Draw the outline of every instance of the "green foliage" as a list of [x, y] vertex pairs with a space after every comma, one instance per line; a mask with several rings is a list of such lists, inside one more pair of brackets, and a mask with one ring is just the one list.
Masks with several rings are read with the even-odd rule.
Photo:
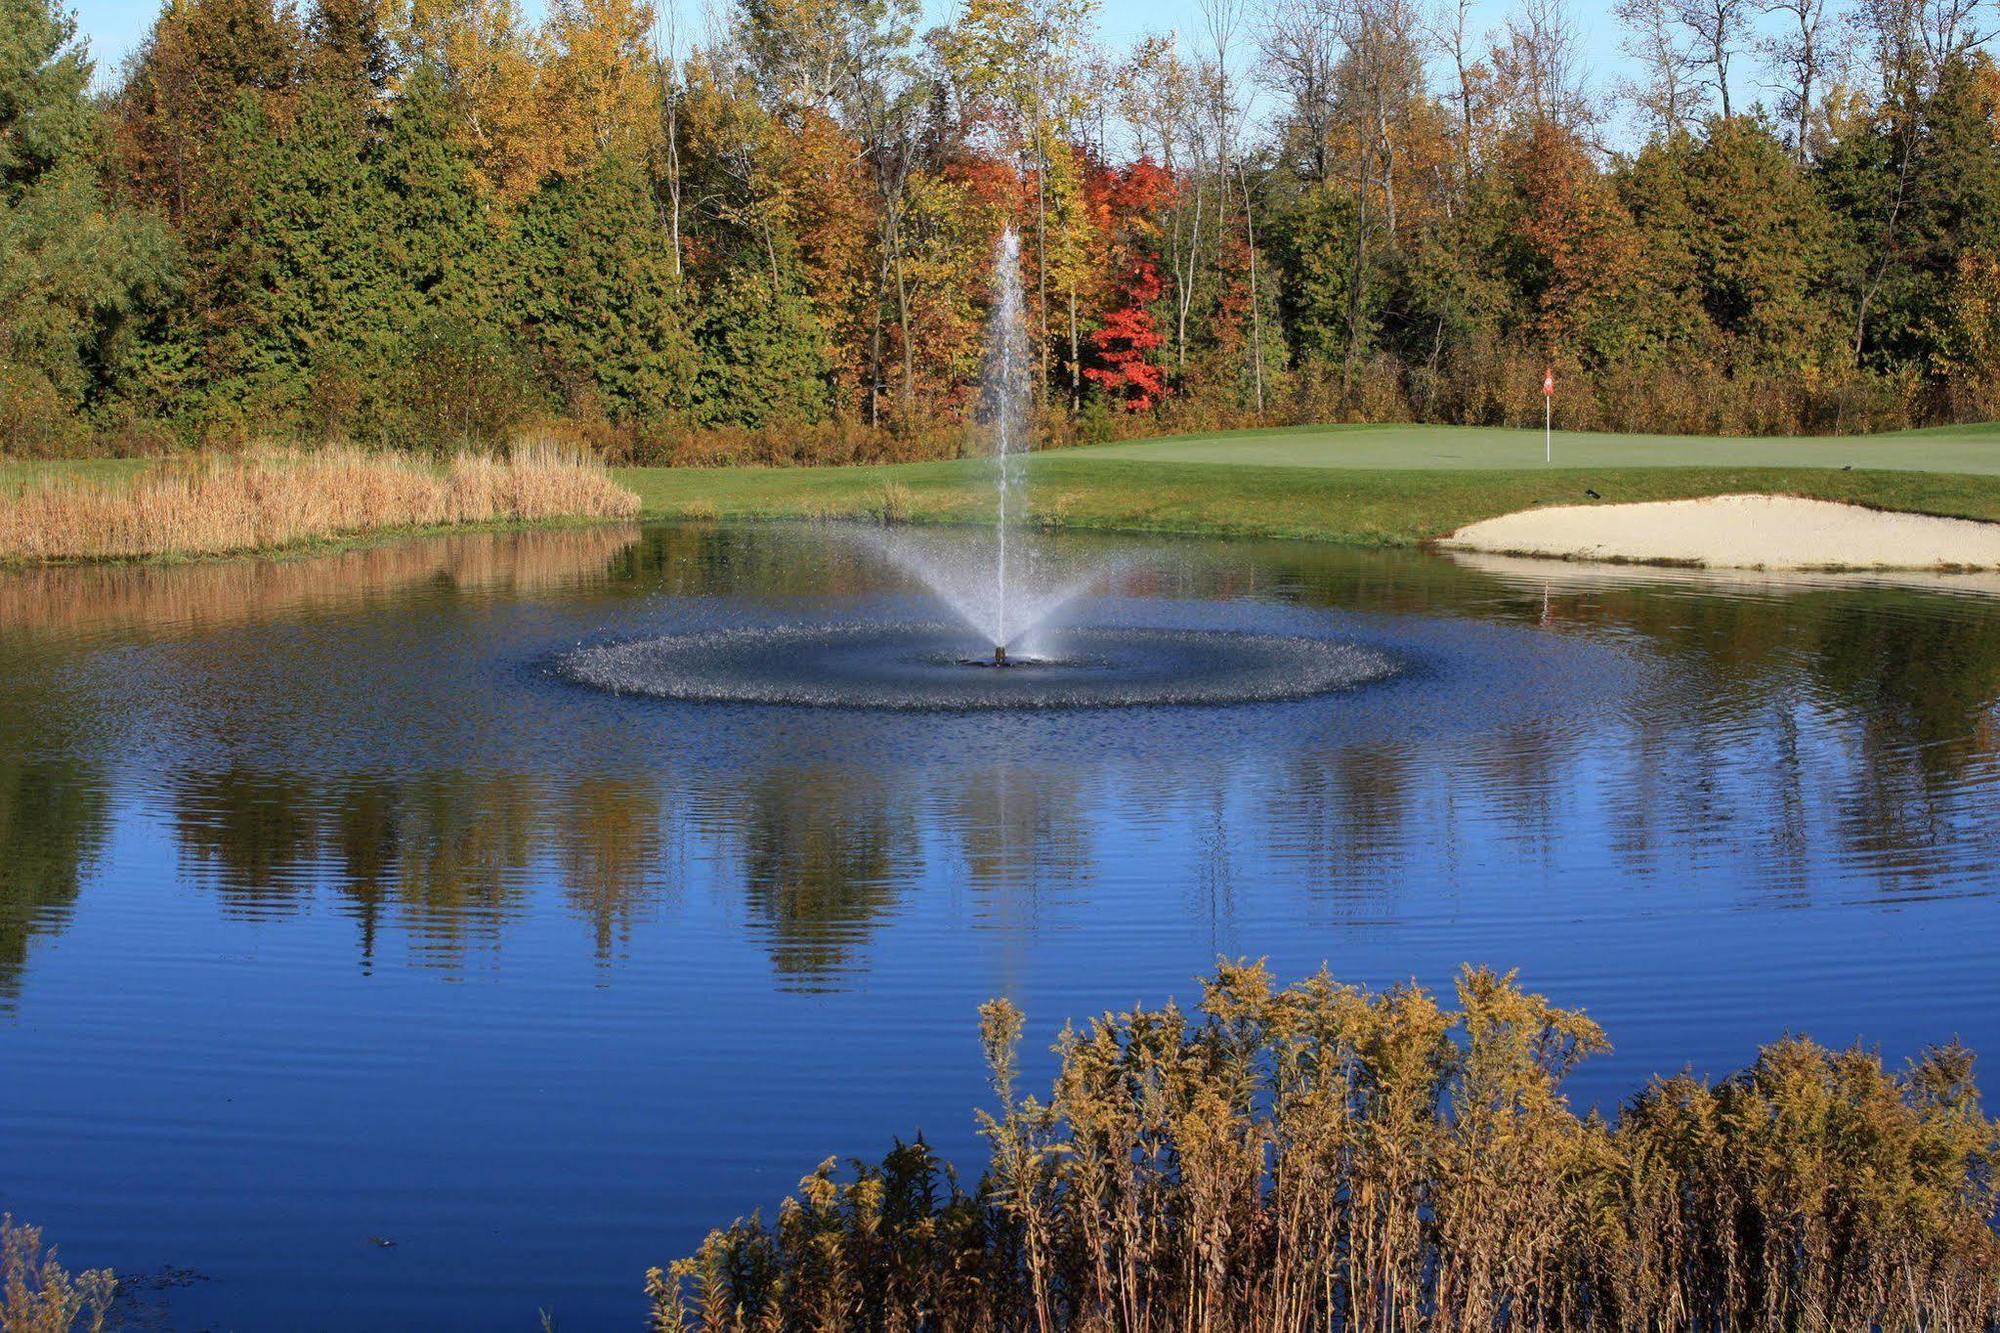
[[551, 177], [521, 209], [508, 244], [503, 317], [545, 381], [573, 411], [620, 421], [658, 420], [686, 409], [695, 360], [681, 286], [674, 274], [673, 255], [659, 229], [645, 178], [635, 163], [610, 154], [580, 177]]
[[[1276, 230], [1272, 248], [1285, 278], [1280, 306], [1297, 360], [1337, 362], [1347, 354], [1351, 313], [1359, 336], [1358, 349], [1362, 355], [1369, 351], [1380, 312], [1381, 286], [1371, 289], [1375, 296], [1357, 295], [1355, 288], [1356, 209], [1351, 195], [1325, 188], [1307, 188], [1292, 199]], [[1367, 302], [1357, 310], [1349, 310], [1352, 299]]]
[[1414, 984], [1375, 994], [1320, 974], [1281, 991], [1260, 964], [1221, 963], [1193, 1014], [1175, 1006], [1100, 1017], [1058, 1040], [1059, 1069], [1048, 1101], [1015, 1094], [1022, 1015], [1003, 1000], [981, 1008], [981, 1029], [999, 1108], [982, 1118], [991, 1156], [978, 1190], [964, 1193], [919, 1139], [843, 1180], [824, 1162], [768, 1227], [756, 1216], [711, 1233], [697, 1254], [647, 1278], [655, 1329], [816, 1328], [1412, 1329], [1869, 1328], [1990, 1327], [2000, 1316], [1999, 1125], [1982, 1114], [1965, 1049], [1931, 1049], [1899, 1075], [1859, 1049], [1836, 1053], [1792, 1037], [1765, 1048], [1750, 1070], [1715, 1086], [1687, 1076], [1652, 1083], [1613, 1124], [1571, 1110], [1561, 1086], [1578, 1062], [1609, 1047], [1598, 1025], [1485, 968], [1462, 971], [1453, 1009]]
[[1818, 275], [1826, 266], [1830, 224], [1822, 204], [1786, 149], [1765, 125], [1740, 117], [1713, 122], [1706, 140], [1689, 156], [1686, 199], [1692, 217], [1686, 240], [1704, 312], [1717, 333], [1748, 357], [1795, 358], [1814, 345], [1823, 308], [1815, 302]]
[[[94, 106], [70, 20], [48, 0], [16, 0], [0, 13], [1, 424], [9, 451], [61, 452], [105, 441], [281, 433], [444, 449], [554, 414], [629, 456], [851, 458], [861, 431], [893, 434], [873, 455], [949, 452], [975, 399], [993, 231], [1010, 220], [1020, 235], [1049, 441], [1097, 436], [1079, 387], [1149, 317], [1147, 422], [1162, 429], [1356, 419], [1522, 426], [1540, 418], [1540, 369], [1556, 366], [1571, 426], [1746, 434], [1869, 430], [2000, 412], [1991, 267], [2000, 257], [2000, 75], [1978, 43], [1931, 48], [1907, 6], [1857, 9], [1876, 69], [1807, 91], [1787, 147], [1761, 113], [1668, 125], [1628, 156], [1608, 157], [1514, 45], [1436, 87], [1400, 10], [1363, 40], [1287, 31], [1267, 137], [1214, 100], [1241, 96], [1158, 40], [1101, 69], [1083, 59], [1089, 6], [980, 0], [928, 38], [907, 1], [740, 0], [716, 49], [656, 60], [639, 0], [556, 5], [538, 31], [506, 0], [177, 0], [165, 8], [113, 94]], [[1121, 114], [1145, 158], [1107, 161], [1102, 127]]]
[[214, 395], [311, 432], [338, 433], [358, 409], [363, 381], [383, 362], [393, 279], [368, 212], [373, 185], [363, 156], [363, 125], [350, 101], [329, 90], [306, 93], [290, 122], [274, 125], [259, 102], [246, 97], [223, 136], [239, 153], [217, 172], [227, 173], [240, 210], [215, 242], [213, 274], [208, 290], [206, 358], [215, 377]]
[[73, 41], [74, 21], [42, 0], [19, 0], [0, 9], [0, 437], [22, 452], [55, 452], [74, 436], [69, 426], [110, 391], [120, 371], [125, 327], [144, 306], [170, 290], [176, 271], [171, 240], [152, 219], [108, 203], [97, 181], [98, 124], [86, 94], [90, 65]]
[[695, 410], [702, 425], [751, 427], [819, 422], [828, 410], [828, 355], [823, 332], [802, 294], [790, 283], [775, 284], [767, 270], [747, 266], [724, 274], [708, 294], [698, 335], [701, 355]]
[[0, 194], [10, 199], [62, 164], [87, 151], [97, 128], [86, 96], [91, 68], [82, 48], [74, 43], [75, 19], [44, 0], [18, 0], [0, 11]]

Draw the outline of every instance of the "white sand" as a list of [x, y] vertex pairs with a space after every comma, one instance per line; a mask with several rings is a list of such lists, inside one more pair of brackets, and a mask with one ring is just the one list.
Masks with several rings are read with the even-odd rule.
[[1765, 570], [2000, 569], [2000, 524], [1877, 511], [1851, 505], [1770, 495], [1728, 495], [1694, 500], [1537, 508], [1475, 523], [1456, 532], [1439, 544], [1452, 549], [1579, 560], [1644, 562]]

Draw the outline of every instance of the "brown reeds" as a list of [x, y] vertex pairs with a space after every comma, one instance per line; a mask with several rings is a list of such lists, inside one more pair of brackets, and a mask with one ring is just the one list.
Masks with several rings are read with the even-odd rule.
[[755, 1217], [712, 1233], [695, 1256], [647, 1276], [655, 1329], [1502, 1330], [1979, 1330], [2000, 1326], [2000, 1242], [1994, 1230], [2000, 1127], [1981, 1113], [1965, 1049], [1935, 1048], [1898, 1074], [1864, 1051], [1835, 1052], [1789, 1037], [1765, 1049], [1752, 1068], [1716, 1086], [1686, 1076], [1655, 1082], [1633, 1098], [1615, 1123], [1573, 1113], [1560, 1089], [1566, 1073], [1607, 1041], [1594, 1023], [1484, 969], [1463, 972], [1454, 1010], [1414, 985], [1376, 995], [1320, 976], [1278, 991], [1261, 966], [1228, 964], [1209, 980], [1197, 1015], [1173, 1007], [1105, 1017], [1060, 1039], [1061, 1068], [1047, 1103], [1014, 1093], [1021, 1014], [1003, 1001], [981, 1010], [999, 1110], [983, 1121], [991, 1152], [985, 1179], [968, 1194], [920, 1140], [844, 1177], [825, 1162], [768, 1226]]
[[523, 448], [504, 459], [465, 454], [438, 468], [410, 458], [345, 449], [202, 457], [157, 465], [130, 484], [109, 486], [49, 478], [0, 496], [0, 561], [20, 562], [209, 555], [272, 549], [377, 531], [513, 521], [631, 518], [639, 511], [639, 498], [615, 484], [602, 467], [582, 457], [544, 448]]
[[0, 1333], [68, 1333], [80, 1326], [97, 1333], [103, 1331], [117, 1283], [108, 1270], [92, 1270], [73, 1275], [61, 1267], [54, 1246], [44, 1251], [39, 1228], [14, 1224], [11, 1215], [0, 1215]]

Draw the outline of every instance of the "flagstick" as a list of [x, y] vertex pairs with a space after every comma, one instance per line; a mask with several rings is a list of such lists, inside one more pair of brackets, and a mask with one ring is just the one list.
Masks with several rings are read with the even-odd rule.
[[1552, 464], [1552, 404], [1554, 388], [1553, 366], [1546, 366], [1542, 386], [1545, 402], [1545, 464]]

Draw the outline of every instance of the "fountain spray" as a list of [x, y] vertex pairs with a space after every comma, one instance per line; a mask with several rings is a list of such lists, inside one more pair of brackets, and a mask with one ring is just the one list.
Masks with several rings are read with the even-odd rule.
[[1015, 455], [1024, 440], [1027, 423], [1029, 391], [1029, 351], [1019, 264], [1021, 247], [1011, 225], [1004, 230], [995, 247], [995, 299], [989, 322], [987, 354], [982, 383], [982, 415], [994, 438], [996, 501], [996, 529], [992, 630], [995, 666], [1007, 664], [1006, 648], [1013, 628], [1009, 613], [1009, 550], [1010, 502], [1017, 483]]

